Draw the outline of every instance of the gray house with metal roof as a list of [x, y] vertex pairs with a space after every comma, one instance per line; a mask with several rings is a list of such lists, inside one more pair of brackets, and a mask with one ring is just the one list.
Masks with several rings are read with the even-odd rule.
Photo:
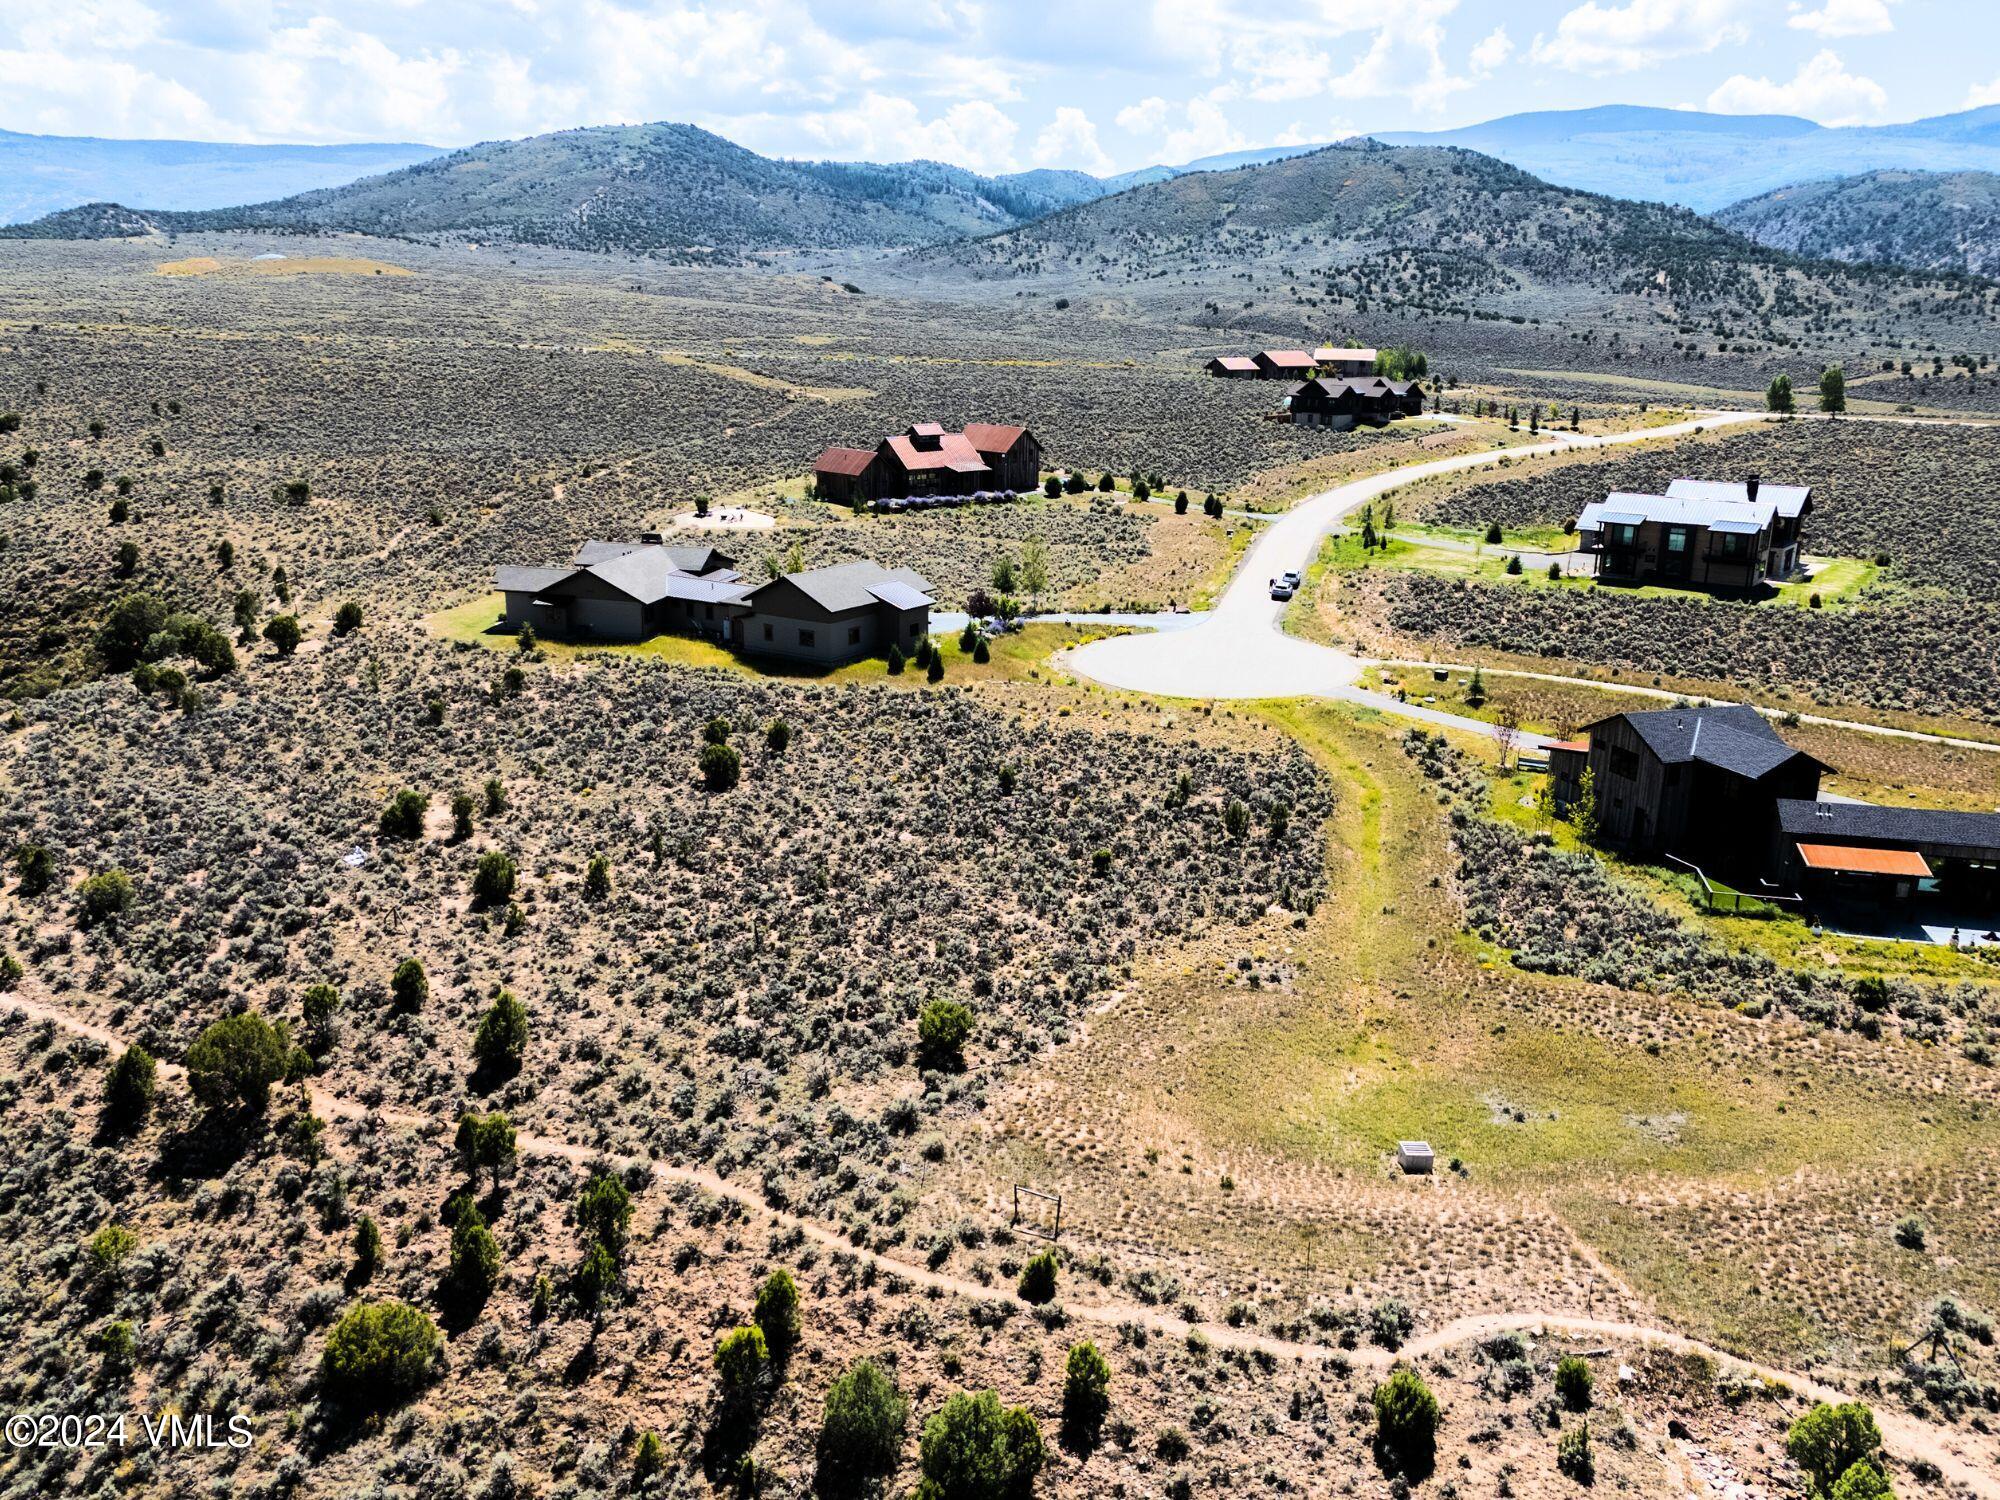
[[1798, 570], [1801, 553], [1800, 525], [1813, 506], [1808, 486], [1766, 485], [1753, 475], [1740, 482], [1675, 479], [1663, 495], [1616, 492], [1585, 507], [1576, 524], [1582, 550], [1595, 555], [1597, 578], [1626, 582], [1653, 581], [1749, 592], [1768, 582], [1786, 580]]
[[750, 591], [728, 556], [707, 546], [666, 546], [656, 533], [633, 542], [589, 541], [579, 548], [568, 565], [551, 567], [501, 567], [495, 581], [505, 598], [504, 623], [516, 629], [526, 624], [552, 639], [634, 641], [671, 630], [725, 639], [739, 603]]
[[741, 601], [732, 637], [746, 653], [769, 655], [831, 666], [886, 653], [893, 644], [907, 656], [927, 634], [935, 589], [923, 576], [907, 568], [889, 569], [870, 561], [859, 561], [783, 575], [746, 592]]
[[1801, 886], [1842, 892], [1902, 896], [1935, 890], [1947, 900], [1988, 907], [2000, 893], [2000, 813], [1962, 811], [1781, 799], [1777, 804], [1771, 864]]

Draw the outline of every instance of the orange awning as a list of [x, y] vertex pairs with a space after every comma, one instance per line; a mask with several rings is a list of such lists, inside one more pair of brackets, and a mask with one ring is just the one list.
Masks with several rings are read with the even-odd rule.
[[1928, 879], [1932, 872], [1924, 857], [1915, 850], [1874, 848], [1848, 845], [1807, 843], [1801, 842], [1796, 846], [1808, 869], [1837, 873], [1881, 875]]

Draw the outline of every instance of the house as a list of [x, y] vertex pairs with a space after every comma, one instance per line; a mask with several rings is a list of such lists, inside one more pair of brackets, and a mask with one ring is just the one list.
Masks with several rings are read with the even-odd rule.
[[1321, 346], [1312, 351], [1313, 361], [1321, 375], [1339, 378], [1368, 376], [1375, 373], [1378, 350], [1371, 348]]
[[934, 589], [927, 579], [907, 568], [888, 569], [866, 560], [782, 575], [743, 594], [733, 637], [745, 653], [777, 656], [831, 666], [886, 653], [892, 644], [908, 655], [928, 632]]
[[1283, 378], [1297, 380], [1304, 379], [1312, 373], [1313, 360], [1310, 354], [1302, 350], [1265, 350], [1252, 357], [1261, 378]]
[[1776, 877], [1819, 895], [1881, 901], [1934, 892], [1955, 906], [1989, 908], [2000, 896], [2000, 814], [1787, 799], [1776, 803], [1768, 862]]
[[814, 475], [820, 498], [847, 503], [919, 496], [975, 494], [984, 491], [1030, 492], [1039, 485], [1044, 453], [1038, 439], [1024, 426], [971, 422], [962, 433], [950, 431], [937, 422], [918, 423], [883, 440], [874, 451], [843, 447], [828, 448], [815, 462]]
[[[1769, 827], [1779, 801], [1816, 799], [1821, 774], [1830, 768], [1784, 741], [1761, 714], [1746, 704], [1621, 713], [1588, 725], [1587, 769], [1592, 779], [1598, 835], [1604, 843], [1640, 852], [1671, 854], [1698, 863], [1711, 859], [1728, 863], [1761, 857], [1759, 830]], [[1580, 787], [1582, 772], [1572, 772]]]
[[1258, 378], [1260, 372], [1254, 359], [1242, 356], [1220, 356], [1210, 360], [1205, 367], [1209, 375], [1218, 378]]
[[872, 501], [882, 497], [883, 471], [877, 451], [836, 446], [826, 449], [815, 462], [814, 477], [818, 497], [829, 502], [851, 504], [857, 501]]
[[1798, 568], [1801, 553], [1800, 524], [1813, 508], [1808, 486], [1765, 485], [1753, 474], [1740, 483], [1676, 478], [1663, 496], [1616, 492], [1585, 507], [1576, 524], [1582, 550], [1595, 555], [1595, 577], [1632, 582], [1653, 579], [1702, 587], [1750, 591], [1770, 580], [1788, 579]]
[[1285, 403], [1295, 425], [1346, 430], [1361, 422], [1379, 426], [1402, 416], [1422, 415], [1424, 397], [1421, 388], [1411, 382], [1390, 381], [1373, 375], [1364, 379], [1344, 379], [1321, 376], [1294, 387]]
[[671, 630], [727, 639], [736, 604], [748, 591], [731, 558], [708, 546], [665, 546], [659, 534], [650, 532], [637, 541], [590, 541], [581, 546], [567, 565], [551, 567], [501, 567], [495, 581], [505, 598], [504, 622], [515, 630], [526, 625], [553, 638], [634, 641]]

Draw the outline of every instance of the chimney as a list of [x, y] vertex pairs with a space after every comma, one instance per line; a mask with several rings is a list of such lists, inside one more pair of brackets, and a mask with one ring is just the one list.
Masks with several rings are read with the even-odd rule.
[[1757, 498], [1760, 486], [1760, 477], [1754, 473], [1747, 476], [1745, 481], [1746, 497], [1748, 501], [1754, 503]]

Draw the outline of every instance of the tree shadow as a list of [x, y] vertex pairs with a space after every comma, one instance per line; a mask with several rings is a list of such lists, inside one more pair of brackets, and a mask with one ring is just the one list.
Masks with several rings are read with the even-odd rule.
[[[482, 1061], [475, 1066], [468, 1079], [468, 1086], [471, 1091], [482, 1096], [490, 1094], [519, 1075], [521, 1068], [520, 1060], [499, 1059]], [[505, 900], [494, 904], [502, 910], [506, 904]]]
[[1378, 1436], [1373, 1445], [1377, 1466], [1386, 1477], [1402, 1476], [1414, 1486], [1429, 1478], [1434, 1470], [1436, 1455], [1435, 1440], [1412, 1438], [1400, 1444], [1391, 1444]]
[[762, 1413], [754, 1398], [721, 1401], [704, 1437], [699, 1459], [704, 1475], [714, 1485], [736, 1485], [742, 1474], [745, 1462], [759, 1435]]
[[264, 1115], [247, 1109], [228, 1110], [211, 1108], [202, 1111], [187, 1125], [174, 1127], [163, 1133], [155, 1163], [155, 1172], [164, 1177], [183, 1180], [207, 1180], [219, 1178], [244, 1158], [265, 1124]]

